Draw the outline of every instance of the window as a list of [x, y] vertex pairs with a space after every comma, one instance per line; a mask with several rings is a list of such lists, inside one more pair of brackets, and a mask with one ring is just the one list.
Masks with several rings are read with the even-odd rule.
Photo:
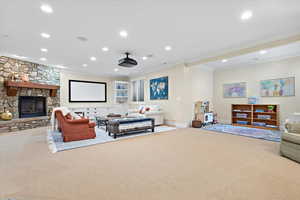
[[135, 102], [143, 102], [144, 100], [144, 80], [134, 80], [136, 81], [132, 81], [132, 101]]

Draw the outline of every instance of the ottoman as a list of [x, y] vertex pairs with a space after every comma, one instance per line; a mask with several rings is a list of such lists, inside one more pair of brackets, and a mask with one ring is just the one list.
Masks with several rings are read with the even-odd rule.
[[150, 129], [153, 133], [154, 132], [155, 126], [155, 120], [152, 118], [121, 118], [119, 119], [113, 119], [108, 121], [107, 123], [107, 127], [108, 135], [110, 136], [112, 135], [115, 139], [118, 136], [130, 133], [142, 133], [142, 132]]

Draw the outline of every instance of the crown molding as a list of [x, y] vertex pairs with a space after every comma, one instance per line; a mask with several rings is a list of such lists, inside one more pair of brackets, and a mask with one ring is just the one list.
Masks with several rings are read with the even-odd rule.
[[251, 53], [266, 49], [268, 49], [281, 46], [300, 41], [300, 34], [286, 38], [277, 40], [276, 40], [269, 42], [265, 42], [267, 43], [260, 44], [250, 47], [226, 53], [216, 56], [210, 57], [187, 63], [186, 64], [187, 67], [189, 67], [197, 65], [204, 64], [224, 59], [229, 59], [233, 57], [241, 56], [242, 55]]

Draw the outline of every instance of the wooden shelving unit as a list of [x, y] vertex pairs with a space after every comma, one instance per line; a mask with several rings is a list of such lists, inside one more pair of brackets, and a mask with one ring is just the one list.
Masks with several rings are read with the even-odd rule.
[[[279, 105], [275, 104], [232, 104], [232, 125], [239, 126], [243, 126], [257, 128], [267, 129], [274, 130], [278, 130], [280, 125], [279, 116]], [[271, 110], [269, 109], [270, 106], [274, 108]], [[255, 123], [264, 123], [260, 125], [259, 125]], [[261, 117], [265, 116], [265, 118]]]

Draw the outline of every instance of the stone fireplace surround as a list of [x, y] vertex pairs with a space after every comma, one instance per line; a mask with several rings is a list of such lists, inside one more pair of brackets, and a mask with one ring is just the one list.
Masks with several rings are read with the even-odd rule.
[[[12, 72], [16, 73], [19, 76], [27, 74], [30, 82], [53, 85], [59, 85], [60, 81], [60, 77], [59, 70], [55, 68], [28, 62], [23, 61], [11, 58], [1, 56], [0, 59], [0, 113], [4, 112], [4, 108], [8, 110], [13, 113], [13, 120], [8, 121], [4, 121], [0, 120], [0, 133], [28, 129], [43, 126], [47, 126], [49, 123], [49, 117], [51, 114], [54, 107], [58, 107], [60, 104], [59, 91], [58, 89], [56, 97], [51, 97], [48, 89], [22, 88], [17, 88], [17, 96], [7, 96], [6, 89], [4, 85], [4, 81], [9, 79]], [[19, 96], [29, 96], [46, 97], [46, 111], [47, 115], [46, 116], [27, 118], [19, 118]]]

